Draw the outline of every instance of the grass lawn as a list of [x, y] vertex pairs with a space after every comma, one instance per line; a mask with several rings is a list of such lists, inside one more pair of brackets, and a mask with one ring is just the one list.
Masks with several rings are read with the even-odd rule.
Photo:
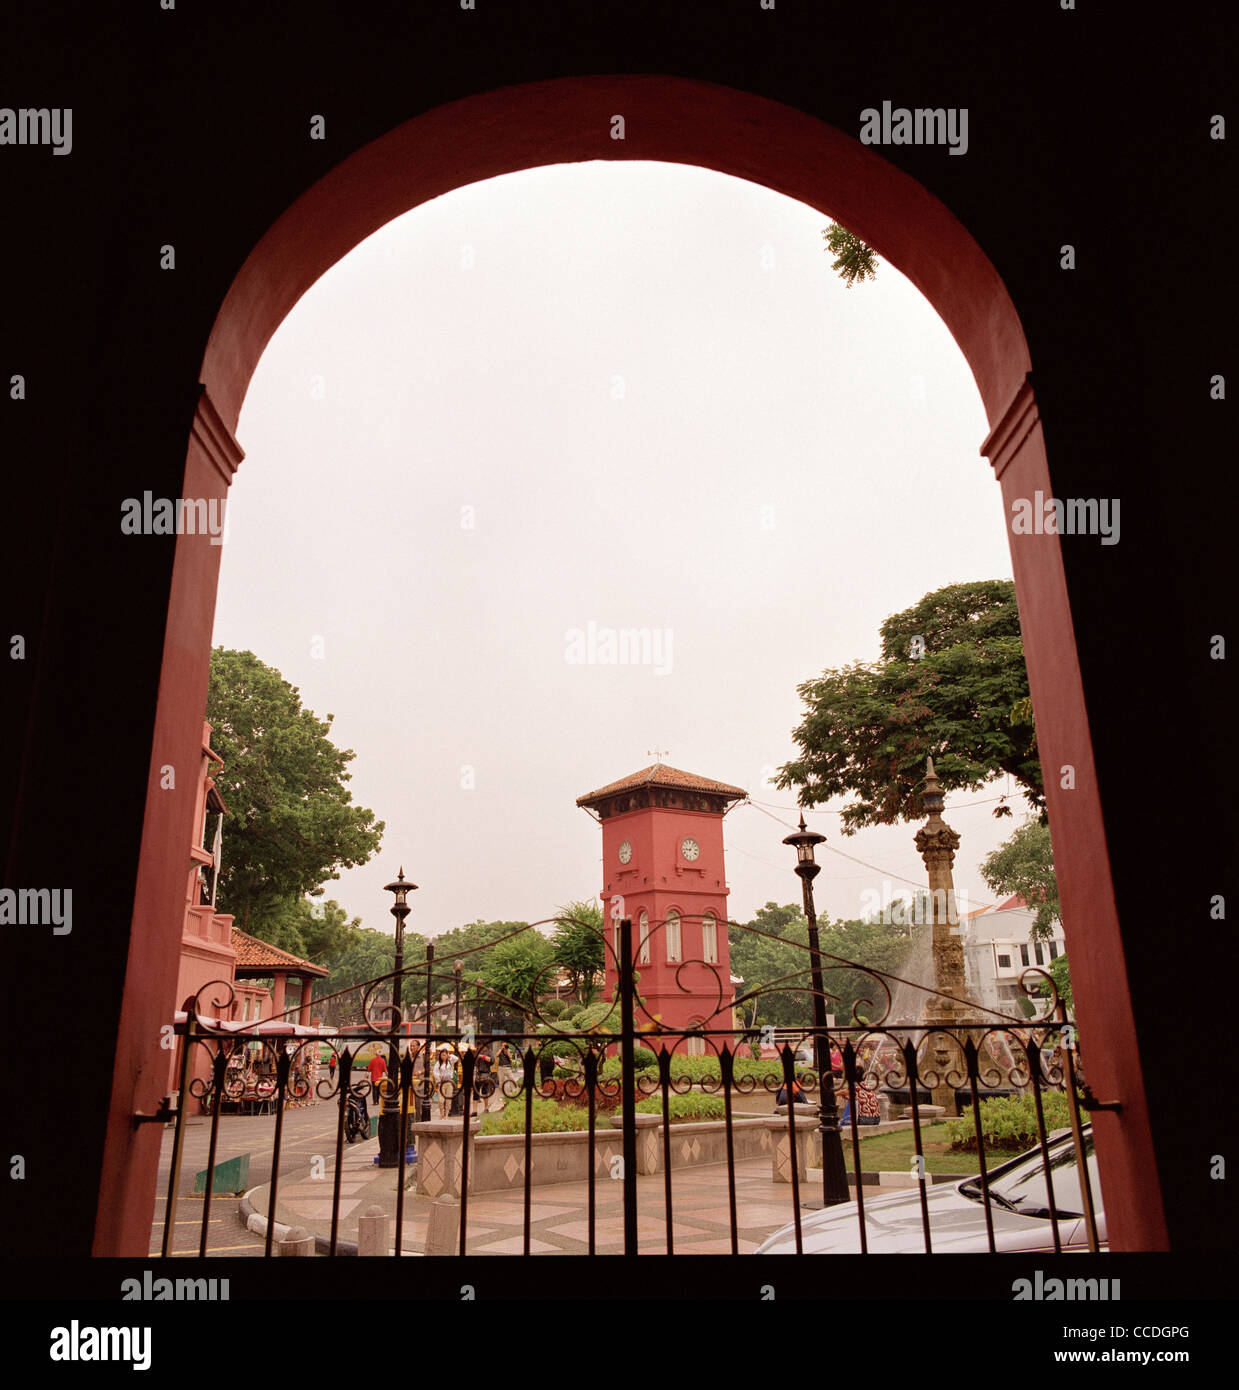
[[[862, 1171], [910, 1171], [910, 1160], [915, 1152], [914, 1137], [911, 1128], [865, 1138], [861, 1130], [860, 1149]], [[922, 1128], [922, 1149], [925, 1159], [925, 1168], [928, 1173], [957, 1174], [961, 1176], [977, 1173], [980, 1169], [975, 1155], [949, 1152], [949, 1132], [946, 1124], [934, 1124]], [[850, 1126], [843, 1132], [843, 1147], [846, 1166], [850, 1172], [854, 1168]], [[988, 1156], [991, 1168], [1000, 1160], [995, 1156]]]

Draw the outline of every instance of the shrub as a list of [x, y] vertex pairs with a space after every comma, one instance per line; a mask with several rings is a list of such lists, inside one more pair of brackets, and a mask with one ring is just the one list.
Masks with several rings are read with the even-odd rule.
[[[721, 1080], [720, 1062], [717, 1056], [709, 1054], [702, 1056], [675, 1055], [671, 1059], [670, 1074], [673, 1079], [688, 1077], [696, 1082]], [[775, 1059], [754, 1059], [737, 1054], [733, 1060], [733, 1074], [736, 1078], [747, 1077], [769, 1077], [781, 1082], [783, 1078], [782, 1061]], [[646, 1048], [636, 1049], [638, 1059], [644, 1054], [650, 1059], [644, 1066], [638, 1061], [637, 1071], [658, 1073], [657, 1056]], [[610, 1078], [621, 1075], [620, 1058], [615, 1057], [606, 1059], [599, 1072], [602, 1076]], [[795, 1063], [794, 1074], [802, 1078], [812, 1068]]]
[[[673, 1093], [668, 1096], [668, 1110], [672, 1120], [708, 1120], [722, 1117], [726, 1111], [723, 1097], [699, 1092], [690, 1092], [683, 1094]], [[662, 1096], [656, 1095], [639, 1102], [635, 1107], [636, 1113], [662, 1115]], [[620, 1114], [623, 1110], [616, 1110], [616, 1115]]]
[[[535, 1096], [532, 1103], [532, 1133], [577, 1131], [587, 1128], [587, 1122], [580, 1107], [566, 1106]], [[489, 1113], [483, 1116], [480, 1135], [503, 1134], [523, 1134], [525, 1130], [525, 1101], [523, 1095], [508, 1101], [502, 1111]]]
[[569, 1007], [564, 1001], [554, 998], [549, 998], [539, 1002], [538, 1007], [539, 1011], [544, 1018], [554, 1020], [560, 1019], [569, 1011]]
[[[1017, 1153], [1038, 1143], [1034, 1097], [1030, 1091], [1017, 1096], [993, 1098], [981, 1101], [979, 1107], [986, 1152]], [[1064, 1092], [1042, 1092], [1042, 1102], [1046, 1133], [1069, 1125], [1068, 1101]], [[947, 1121], [952, 1150], [975, 1153], [978, 1149], [974, 1116], [970, 1113], [959, 1119]]]

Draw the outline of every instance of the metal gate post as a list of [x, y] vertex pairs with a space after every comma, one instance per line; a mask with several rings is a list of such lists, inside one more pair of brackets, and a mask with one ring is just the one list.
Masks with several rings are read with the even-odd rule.
[[621, 1071], [623, 1192], [624, 1200], [624, 1254], [637, 1255], [637, 1166], [635, 1104], [635, 1036], [632, 925], [631, 917], [624, 917], [620, 923], [620, 949], [618, 965], [618, 985], [621, 1008]]
[[196, 997], [186, 1001], [186, 1023], [179, 1075], [179, 1090], [165, 1210], [165, 1227], [161, 1249], [163, 1258], [168, 1258], [173, 1252], [176, 1213], [179, 1194], [180, 1172], [184, 1146], [184, 1134], [191, 1066], [191, 1053], [197, 1028]]

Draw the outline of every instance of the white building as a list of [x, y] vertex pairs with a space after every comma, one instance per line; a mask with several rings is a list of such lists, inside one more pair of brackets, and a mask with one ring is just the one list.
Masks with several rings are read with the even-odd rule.
[[1024, 1017], [1015, 1001], [1020, 992], [1018, 982], [1021, 973], [1030, 966], [1048, 968], [1051, 961], [1067, 952], [1061, 923], [1054, 923], [1052, 940], [1032, 942], [1030, 933], [1037, 914], [1017, 895], [1004, 901], [970, 913], [965, 917], [963, 938], [966, 981], [977, 1000], [986, 1007], [1020, 1018]]

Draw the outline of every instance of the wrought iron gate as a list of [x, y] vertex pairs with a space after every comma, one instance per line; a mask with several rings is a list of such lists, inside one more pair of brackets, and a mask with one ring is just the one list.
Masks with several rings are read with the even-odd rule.
[[[479, 1111], [501, 1099], [509, 1133], [505, 1193], [521, 1202], [521, 1254], [533, 1253], [533, 1187], [548, 1177], [551, 1149], [539, 1138], [536, 1112], [550, 1103], [560, 1120], [556, 1162], [572, 1149], [585, 1187], [583, 1253], [676, 1253], [675, 1192], [693, 1162], [707, 1168], [729, 1215], [730, 1253], [740, 1255], [746, 1210], [737, 1175], [769, 1162], [772, 1193], [783, 1189], [785, 1249], [804, 1252], [809, 1208], [839, 1207], [863, 1253], [872, 1245], [861, 1142], [898, 1109], [911, 1136], [910, 1177], [919, 1194], [921, 1250], [935, 1250], [923, 1139], [926, 1115], [952, 1109], [981, 1132], [981, 1105], [998, 1095], [1032, 1096], [1036, 1142], [1044, 1169], [1046, 1251], [1072, 1247], [1063, 1227], [1094, 1251], [1102, 1242], [1088, 1155], [1091, 1146], [1080, 1110], [1096, 1106], [1081, 1078], [1075, 1033], [1045, 971], [1028, 970], [1042, 988], [1041, 1013], [1020, 1023], [1002, 1015], [962, 1029], [889, 1022], [894, 976], [822, 953], [788, 976], [736, 996], [711, 961], [683, 961], [675, 976], [692, 966], [714, 975], [716, 1006], [698, 1025], [671, 1027], [646, 1011], [639, 989], [641, 943], [626, 917], [601, 942], [614, 962], [614, 996], [608, 1017], [584, 1029], [562, 1028], [530, 1006], [476, 985], [474, 1018], [461, 1024], [461, 968], [436, 974], [433, 941], [423, 962], [402, 970], [402, 981], [415, 981], [426, 1003], [405, 1012], [376, 1000], [395, 975], [368, 982], [360, 1002], [361, 1024], [299, 1037], [293, 1024], [234, 1025], [217, 1017], [232, 1004], [232, 988], [222, 981], [204, 987], [185, 1009], [162, 1254], [173, 1254], [187, 1114], [196, 1102], [209, 1118], [209, 1145], [198, 1254], [206, 1256], [224, 1110], [248, 1106], [273, 1110], [273, 1166], [265, 1201], [265, 1255], [273, 1254], [278, 1224], [285, 1109], [311, 1101], [336, 1107], [330, 1232], [321, 1236], [320, 1254], [354, 1253], [359, 1246], [341, 1233], [342, 1162], [352, 1139], [369, 1137], [367, 1102], [378, 1090], [380, 1154], [394, 1188], [394, 1225], [382, 1242], [392, 1254], [405, 1253], [407, 1203], [444, 1194], [459, 1203], [455, 1251], [471, 1252], [470, 1210], [483, 1198], [485, 1139], [478, 1136]], [[846, 1025], [783, 1031], [743, 1025], [744, 1006], [775, 993], [834, 1003], [814, 967], [863, 971], [874, 992]], [[975, 1191], [990, 1252], [1004, 1248], [993, 1217], [1003, 1200], [991, 1187], [996, 1163], [978, 1140]], [[1060, 1209], [1056, 1183], [1064, 1143], [1076, 1169], [1080, 1210]], [[1047, 1126], [1045, 1097], [1055, 1091], [1065, 1097], [1071, 1141], [1056, 1138]], [[353, 1077], [356, 1054], [378, 1049], [386, 1069], [377, 1087]], [[482, 1003], [523, 1017], [523, 1028], [511, 1032], [481, 1027]], [[679, 1096], [718, 1116], [678, 1128]], [[622, 1193], [622, 1229], [600, 1218], [600, 1191], [607, 1199]], [[638, 1220], [658, 1193], [665, 1227], [657, 1237]], [[324, 1044], [339, 1068], [319, 1076]]]

